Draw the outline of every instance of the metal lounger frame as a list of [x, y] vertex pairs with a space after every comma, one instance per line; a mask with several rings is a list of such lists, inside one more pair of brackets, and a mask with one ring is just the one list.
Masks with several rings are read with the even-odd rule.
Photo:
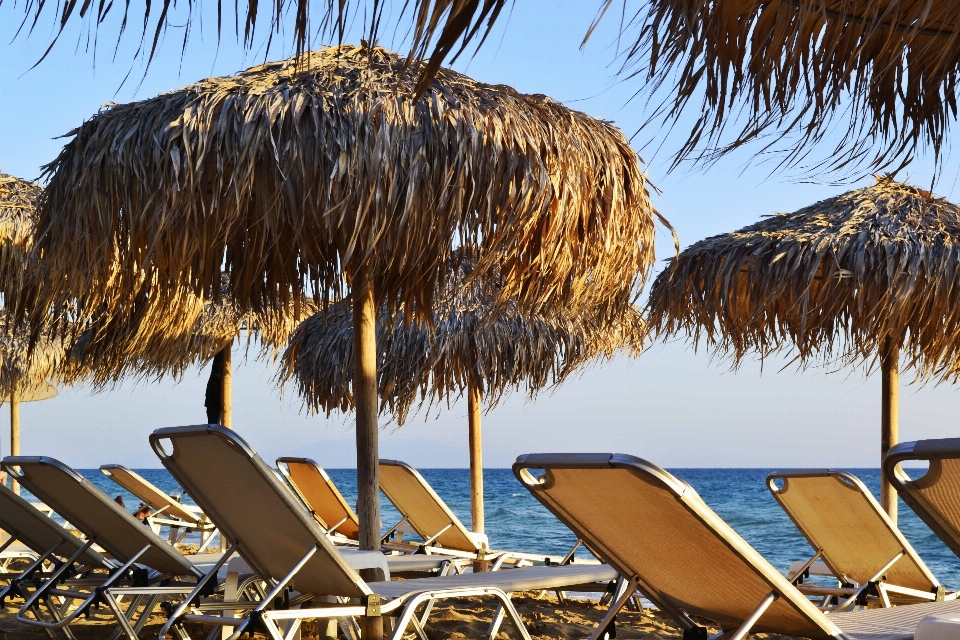
[[[119, 630], [131, 640], [137, 640], [138, 634], [161, 598], [187, 594], [194, 590], [194, 582], [162, 586], [158, 584], [186, 576], [199, 579], [203, 573], [161, 539], [70, 467], [55, 459], [46, 457], [6, 457], [1, 464], [8, 473], [77, 527], [86, 537], [86, 543], [58, 569], [47, 576], [30, 594], [25, 594], [25, 602], [16, 615], [20, 622], [45, 629], [50, 634], [60, 631], [70, 640], [76, 638], [68, 626], [100, 601], [104, 602], [117, 621]], [[59, 480], [76, 482], [81, 494], [91, 501], [88, 507], [96, 504], [111, 511], [114, 517], [128, 519], [129, 531], [143, 539], [135, 542], [130, 538], [118, 546], [116, 532], [106, 533], [91, 525], [76, 509], [48, 491], [46, 486], [37, 483], [30, 469], [52, 472]], [[77, 559], [89, 552], [94, 544], [100, 544], [114, 556], [114, 568], [109, 576], [70, 580], [61, 586], [60, 582]], [[142, 560], [153, 550], [183, 566], [181, 572], [162, 571], [142, 565]], [[137, 552], [123, 553], [130, 543], [143, 545]], [[121, 602], [128, 596], [130, 600], [125, 609]], [[144, 610], [136, 616], [142, 604]]]

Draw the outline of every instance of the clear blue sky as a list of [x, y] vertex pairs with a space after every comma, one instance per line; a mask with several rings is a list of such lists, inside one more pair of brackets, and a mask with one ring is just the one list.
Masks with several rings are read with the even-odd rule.
[[[637, 454], [669, 467], [724, 466], [877, 466], [879, 445], [879, 375], [865, 378], [863, 371], [781, 370], [783, 362], [746, 363], [736, 374], [704, 353], [695, 354], [682, 342], [655, 343], [636, 361], [620, 360], [592, 371], [530, 404], [519, 394], [485, 417], [484, 445], [486, 466], [507, 467], [518, 454], [542, 451], [617, 451]], [[203, 29], [197, 28], [181, 61], [179, 31], [171, 28], [147, 77], [137, 64], [121, 89], [138, 38], [127, 36], [114, 63], [112, 34], [104, 31], [96, 58], [84, 51], [79, 31], [68, 32], [44, 63], [30, 70], [46, 46], [49, 22], [33, 38], [11, 41], [19, 19], [10, 2], [0, 8], [0, 170], [26, 178], [38, 177], [41, 166], [56, 156], [64, 135], [106, 103], [145, 98], [211, 75], [225, 75], [263, 61], [263, 49], [245, 55], [229, 36], [217, 47], [209, 15]], [[526, 93], [544, 93], [592, 115], [615, 121], [630, 136], [646, 117], [643, 102], [627, 102], [637, 85], [621, 85], [612, 78], [617, 16], [608, 16], [582, 52], [578, 48], [597, 4], [575, 0], [526, 0], [518, 2], [509, 20], [474, 59], [460, 60], [455, 68], [485, 82], [509, 84]], [[62, 390], [59, 398], [22, 407], [23, 453], [52, 455], [81, 468], [111, 462], [137, 466], [159, 466], [147, 447], [147, 435], [157, 427], [204, 422], [203, 391], [207, 372], [192, 370], [181, 383], [125, 384], [113, 392], [91, 395], [86, 388]], [[789, 174], [770, 177], [764, 167], [745, 167], [749, 155], [735, 155], [708, 169], [666, 174], [667, 156], [644, 150], [653, 182], [663, 190], [655, 205], [676, 227], [683, 247], [712, 234], [736, 229], [774, 211], [789, 211], [863, 184], [833, 185], [796, 183]], [[290, 388], [283, 394], [273, 386], [273, 363], [253, 362], [240, 366], [235, 379], [234, 427], [264, 455], [310, 455], [331, 468], [355, 465], [351, 415], [308, 416]], [[381, 438], [381, 455], [425, 467], [467, 466], [465, 402], [426, 421], [416, 417], [400, 430], [388, 426]], [[902, 439], [956, 436], [960, 396], [953, 387], [906, 387], [901, 394]], [[928, 162], [918, 162], [901, 176], [926, 185], [932, 170]], [[946, 173], [937, 190], [941, 196], [953, 197], [955, 174]], [[9, 452], [6, 410], [0, 418], [0, 452]], [[668, 258], [673, 249], [669, 236], [661, 234], [657, 258]], [[285, 58], [289, 51], [276, 46], [269, 59]], [[667, 149], [679, 143], [679, 136], [667, 137]], [[356, 29], [346, 41], [360, 39]]]

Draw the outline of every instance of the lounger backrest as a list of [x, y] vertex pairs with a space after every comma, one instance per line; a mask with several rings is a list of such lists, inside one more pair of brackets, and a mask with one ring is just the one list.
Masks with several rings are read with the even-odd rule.
[[[890, 449], [883, 462], [883, 473], [896, 489], [901, 497], [912, 509], [955, 554], [960, 556], [960, 438], [951, 438], [901, 443]], [[929, 467], [926, 473], [914, 480], [899, 466], [912, 461], [929, 461]]]
[[[86, 541], [72, 534], [10, 489], [0, 483], [0, 528], [37, 553], [42, 554], [55, 545], [59, 539], [63, 542], [54, 553], [60, 557], [71, 557]], [[81, 564], [92, 566], [105, 566], [105, 559], [93, 549], [88, 549], [79, 560]]]
[[473, 552], [480, 549], [480, 544], [471, 536], [469, 531], [415, 469], [400, 461], [381, 459], [380, 464], [380, 488], [395, 507], [421, 537], [428, 538], [450, 525], [434, 542], [443, 547], [461, 551]]
[[320, 521], [322, 526], [328, 529], [342, 522], [336, 529], [337, 533], [356, 540], [359, 536], [359, 522], [357, 516], [324, 470], [315, 461], [305, 458], [284, 457], [277, 460], [277, 467], [306, 506]]
[[[767, 480], [768, 488], [814, 549], [821, 549], [824, 562], [837, 574], [863, 585], [900, 552], [906, 553], [885, 573], [888, 583], [928, 592], [937, 588], [940, 584], [880, 506], [869, 490], [854, 476], [838, 469], [771, 473]], [[782, 480], [782, 487], [778, 489], [776, 483]]]
[[356, 572], [352, 569], [277, 474], [234, 432], [218, 424], [158, 429], [150, 437], [151, 444], [164, 465], [204, 511], [206, 515], [232, 544], [238, 544], [238, 552], [256, 573], [264, 578], [283, 579], [314, 548], [315, 553], [297, 574], [292, 583], [296, 590], [317, 595], [361, 597], [372, 592]]
[[146, 546], [151, 546], [136, 562], [160, 572], [182, 576], [189, 575], [198, 576], [203, 575], [194, 565], [172, 547], [77, 472], [55, 459], [44, 457], [6, 457], [3, 462], [4, 468], [35, 495], [85, 535], [88, 539], [92, 539], [118, 561], [125, 563]]
[[725, 629], [737, 628], [772, 591], [779, 596], [761, 617], [754, 630], [817, 638], [836, 636], [840, 633], [831, 621], [725, 523], [700, 498], [693, 489], [665, 471], [639, 458], [618, 454], [540, 454], [519, 457], [513, 468], [515, 474], [531, 493], [624, 578], [636, 578], [640, 589], [666, 613], [680, 611], [712, 620]]
[[181, 504], [138, 474], [120, 465], [108, 464], [100, 467], [100, 471], [123, 488], [157, 511], [162, 511], [163, 514], [181, 519], [194, 524], [199, 524], [200, 520], [197, 514], [188, 510]]

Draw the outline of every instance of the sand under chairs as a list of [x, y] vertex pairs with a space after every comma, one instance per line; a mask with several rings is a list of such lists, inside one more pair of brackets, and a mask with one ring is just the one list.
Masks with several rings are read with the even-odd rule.
[[[204, 570], [159, 537], [77, 472], [55, 459], [43, 457], [6, 457], [2, 466], [19, 482], [87, 537], [83, 545], [71, 556], [72, 560], [98, 546], [111, 559], [115, 567], [110, 574], [60, 585], [59, 581], [70, 569], [71, 563], [66, 563], [55, 571], [29, 595], [16, 616], [20, 622], [50, 630], [62, 630], [70, 637], [69, 625], [98, 602], [104, 602], [129, 640], [137, 640], [138, 633], [161, 600], [175, 599], [193, 591], [198, 579], [204, 576]], [[63, 599], [63, 604], [54, 604], [53, 598]]]
[[827, 614], [816, 606], [722, 520], [702, 500], [690, 486], [649, 462], [623, 454], [545, 454], [520, 456], [512, 470], [526, 488], [631, 585], [615, 600], [600, 629], [624, 606], [635, 588], [684, 628], [684, 639], [706, 639], [708, 633], [690, 617], [697, 616], [710, 620], [724, 630], [723, 640], [739, 640], [751, 632], [769, 632], [795, 636], [857, 640], [902, 640], [912, 638], [919, 620], [929, 614], [960, 613], [960, 601], [934, 602], [903, 607], [881, 608]]
[[[815, 551], [814, 556], [800, 567], [792, 570], [788, 577], [804, 594], [824, 596], [822, 604], [851, 604], [859, 601], [863, 604], [869, 594], [876, 595], [882, 606], [957, 598], [957, 593], [947, 593], [864, 484], [852, 474], [838, 470], [806, 470], [772, 473], [767, 478], [767, 487]], [[803, 574], [816, 560], [822, 560], [841, 584], [841, 588], [827, 588], [812, 584], [803, 584]]]
[[85, 546], [85, 541], [73, 534], [4, 485], [0, 485], [0, 528], [10, 536], [0, 547], [5, 554], [14, 545], [21, 545], [24, 550], [10, 557], [17, 558], [29, 558], [30, 564], [14, 573], [5, 564], [0, 579], [7, 583], [0, 591], [0, 604], [8, 595], [19, 595], [25, 599], [29, 596], [24, 585], [26, 581], [49, 576], [55, 560], [70, 565], [68, 577], [91, 568], [113, 568], [109, 562], [95, 550]]
[[174, 499], [138, 474], [120, 465], [108, 464], [100, 467], [101, 472], [155, 511], [145, 519], [158, 536], [162, 526], [169, 526], [169, 540], [171, 544], [179, 544], [190, 532], [199, 532], [201, 539], [198, 554], [207, 549], [217, 533], [215, 526], [208, 520], [200, 509], [183, 504]]
[[[254, 628], [264, 631], [274, 640], [294, 637], [303, 619], [343, 619], [359, 617], [369, 630], [377, 627], [385, 616], [394, 620], [392, 638], [399, 639], [411, 624], [423, 638], [422, 621], [415, 616], [418, 606], [437, 599], [478, 596], [495, 597], [524, 640], [530, 639], [507, 594], [523, 590], [551, 590], [614, 580], [617, 574], [606, 565], [523, 568], [490, 573], [476, 573], [395, 581], [365, 582], [311, 516], [282, 484], [273, 470], [234, 432], [214, 424], [156, 430], [150, 437], [151, 444], [167, 469], [213, 521], [231, 546], [217, 565], [221, 565], [236, 553], [261, 577], [271, 582], [271, 591], [258, 603], [234, 602], [195, 603], [191, 594], [161, 630], [161, 636], [186, 622], [234, 627], [233, 639]], [[197, 594], [218, 569], [216, 565], [197, 586]], [[243, 618], [232, 617], [242, 611]], [[323, 599], [310, 594], [323, 594]]]

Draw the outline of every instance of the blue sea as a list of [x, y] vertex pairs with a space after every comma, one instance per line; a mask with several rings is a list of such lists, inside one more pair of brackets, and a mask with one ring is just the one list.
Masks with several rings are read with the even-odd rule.
[[[673, 473], [693, 486], [709, 506], [777, 568], [785, 571], [794, 560], [806, 560], [812, 553], [812, 549], [769, 493], [765, 485], [765, 477], [772, 470], [758, 469], [672, 469]], [[493, 548], [559, 555], [565, 554], [576, 541], [572, 533], [535, 500], [520, 484], [509, 469], [489, 469], [484, 471], [486, 530]], [[902, 531], [941, 582], [951, 588], [960, 588], [960, 561], [901, 501], [899, 525]], [[467, 469], [419, 469], [421, 473], [466, 525], [470, 526], [469, 477]], [[139, 501], [95, 469], [80, 471], [110, 496], [122, 495], [128, 510], [136, 510]], [[356, 499], [355, 469], [334, 469], [327, 472], [350, 502]], [[177, 482], [163, 469], [144, 469], [136, 471], [166, 492], [180, 491]], [[850, 469], [878, 496], [880, 472], [875, 469]], [[386, 499], [382, 498], [383, 521], [387, 528], [400, 518]]]

